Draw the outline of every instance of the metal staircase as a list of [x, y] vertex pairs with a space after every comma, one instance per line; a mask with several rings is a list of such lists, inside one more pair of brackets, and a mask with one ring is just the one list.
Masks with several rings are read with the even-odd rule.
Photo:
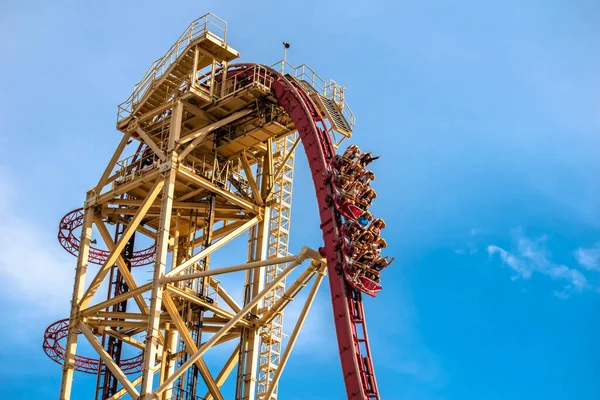
[[239, 57], [239, 53], [226, 44], [227, 23], [213, 14], [209, 13], [192, 22], [164, 56], [153, 62], [141, 80], [135, 85], [132, 93], [128, 99], [119, 105], [117, 123], [126, 122], [131, 116], [142, 115], [171, 99], [177, 90], [186, 84], [190, 84], [197, 79], [192, 76], [194, 71], [199, 71], [217, 61], [222, 62], [228, 62]]
[[338, 132], [347, 137], [350, 137], [352, 133], [352, 127], [343, 114], [342, 111], [335, 101], [319, 94], [315, 92], [310, 96], [320, 110], [328, 119], [333, 129]]

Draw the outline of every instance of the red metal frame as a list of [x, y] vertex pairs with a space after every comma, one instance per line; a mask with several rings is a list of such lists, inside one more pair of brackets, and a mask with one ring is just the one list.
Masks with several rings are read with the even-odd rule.
[[[79, 253], [80, 240], [74, 234], [75, 230], [82, 226], [83, 222], [83, 208], [78, 208], [66, 214], [62, 219], [59, 226], [58, 237], [59, 242], [66, 251], [77, 257]], [[144, 266], [155, 263], [155, 244], [145, 249], [134, 252], [131, 262], [132, 267]], [[88, 262], [100, 265], [105, 263], [110, 253], [108, 250], [92, 247], [90, 246]]]
[[[44, 333], [43, 350], [52, 360], [61, 365], [63, 364], [64, 359], [65, 349], [60, 343], [61, 340], [66, 338], [68, 334], [69, 322], [69, 318], [54, 322], [49, 326]], [[75, 355], [74, 362], [74, 370], [90, 374], [97, 374], [99, 370], [99, 360], [79, 355]], [[141, 352], [138, 356], [123, 360], [118, 364], [125, 374], [132, 374], [140, 372], [143, 366], [143, 355]]]
[[[329, 131], [316, 106], [302, 87], [271, 68], [267, 68], [273, 79], [271, 90], [279, 104], [291, 117], [301, 137], [310, 168], [317, 197], [324, 245], [324, 253], [328, 263], [329, 279], [339, 352], [347, 395], [351, 400], [380, 399], [373, 368], [362, 301], [361, 293], [349, 285], [344, 276], [345, 262], [344, 255], [337, 244], [342, 236], [340, 215], [336, 208], [331, 206], [334, 196], [334, 186], [331, 181], [333, 160], [335, 155], [335, 149]], [[247, 68], [251, 66], [246, 64], [232, 66], [232, 68]]]

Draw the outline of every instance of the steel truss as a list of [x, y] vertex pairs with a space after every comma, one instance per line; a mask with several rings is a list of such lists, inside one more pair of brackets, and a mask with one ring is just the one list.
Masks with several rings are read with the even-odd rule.
[[[117, 127], [124, 135], [96, 186], [88, 192], [83, 209], [67, 214], [58, 237], [65, 248], [78, 257], [69, 323], [62, 321], [48, 329], [43, 349], [55, 360], [63, 363], [60, 400], [70, 400], [74, 370], [101, 374], [111, 390], [102, 390], [101, 400], [128, 397], [135, 399], [223, 399], [222, 386], [235, 369], [237, 399], [275, 399], [278, 383], [324, 275], [329, 272], [342, 366], [349, 399], [378, 399], [360, 296], [345, 284], [339, 272], [340, 259], [333, 246], [339, 237], [339, 217], [330, 205], [329, 164], [335, 152], [326, 123], [301, 82], [261, 65], [229, 65], [239, 54], [226, 43], [226, 23], [209, 14], [193, 22], [166, 55], [153, 64], [127, 101], [119, 106]], [[305, 247], [297, 254], [288, 256], [294, 153], [300, 142], [308, 156], [319, 204], [325, 247], [318, 252]], [[247, 262], [226, 267], [210, 265], [210, 257], [246, 232], [249, 238]], [[307, 284], [311, 288], [286, 347], [282, 349], [284, 309]], [[244, 297], [240, 303], [218, 282], [219, 275], [245, 271]], [[239, 343], [218, 371], [212, 371], [204, 360], [213, 347], [232, 341]], [[118, 277], [119, 289], [110, 291], [108, 299], [94, 303], [93, 298], [111, 271]], [[139, 356], [124, 360], [97, 338], [141, 351]], [[136, 282], [130, 268], [152, 261], [151, 282]], [[79, 335], [83, 335], [100, 358], [83, 357], [76, 353]], [[150, 246], [136, 253], [130, 246], [136, 233], [150, 242]], [[286, 278], [305, 261], [310, 261], [295, 281], [286, 285]], [[335, 85], [330, 113], [344, 101]], [[91, 247], [94, 228], [99, 234], [106, 249]], [[98, 264], [89, 284], [85, 284], [90, 263]], [[122, 227], [112, 235], [111, 226]], [[74, 229], [82, 230], [77, 241]], [[58, 343], [66, 335], [66, 346]], [[218, 25], [217, 34], [209, 27]]]

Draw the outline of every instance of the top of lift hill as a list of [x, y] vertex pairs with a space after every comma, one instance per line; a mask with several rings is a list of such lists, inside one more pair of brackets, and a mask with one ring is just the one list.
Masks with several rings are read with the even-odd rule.
[[[227, 44], [227, 22], [213, 14], [209, 13], [192, 22], [170, 48], [164, 56], [153, 62], [141, 80], [136, 84], [129, 98], [118, 106], [117, 127], [124, 128], [133, 118], [141, 116], [170, 100], [185, 86], [191, 69], [195, 61], [195, 51], [196, 45], [205, 56], [199, 58], [196, 70], [201, 70], [210, 66], [214, 60], [229, 62], [239, 57], [240, 53]], [[349, 138], [356, 119], [344, 97], [345, 88], [330, 79], [328, 83], [306, 64], [295, 67], [285, 61], [280, 61], [270, 67], [298, 80], [331, 123], [333, 129]], [[214, 103], [231, 94], [216, 87], [211, 89], [205, 84], [193, 88], [203, 90], [210, 103]], [[206, 74], [206, 83], [208, 83], [208, 74]], [[198, 82], [203, 81], [200, 76]]]

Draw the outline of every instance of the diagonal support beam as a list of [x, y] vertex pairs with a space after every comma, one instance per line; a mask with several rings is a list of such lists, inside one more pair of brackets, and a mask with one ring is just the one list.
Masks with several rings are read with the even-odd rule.
[[300, 290], [308, 284], [308, 283], [318, 271], [307, 269], [289, 286], [276, 302], [272, 305], [270, 309], [266, 311], [260, 319], [258, 323], [262, 325], [271, 323], [276, 314], [283, 310], [295, 297]]
[[238, 304], [213, 277], [210, 277], [209, 282], [210, 286], [214, 288], [218, 296], [220, 296], [225, 302], [235, 313], [239, 312], [241, 308]]
[[284, 352], [281, 358], [277, 369], [270, 383], [267, 393], [264, 397], [264, 399], [271, 399], [273, 393], [277, 385], [283, 371], [292, 351], [299, 334], [306, 319], [308, 313], [315, 298], [322, 281], [326, 273], [326, 264], [322, 264], [318, 271], [318, 274], [299, 316]]
[[[117, 400], [121, 398], [127, 394], [127, 390], [123, 387], [107, 400]], [[138, 376], [137, 378], [132, 381], [131, 380], [132, 385], [137, 386], [141, 383], [142, 377], [143, 376]]]
[[116, 149], [99, 181], [94, 190], [96, 194], [100, 194], [104, 186], [108, 183], [108, 179], [115, 166], [119, 159], [131, 136], [130, 132], [125, 133]]
[[249, 184], [252, 190], [252, 194], [254, 199], [256, 203], [262, 206], [264, 203], [262, 197], [261, 199], [260, 191], [258, 187], [250, 166], [249, 162], [245, 153], [242, 153], [240, 157], [241, 162]]
[[[166, 289], [174, 296], [180, 297], [192, 303], [197, 304], [212, 312], [215, 316], [224, 318], [228, 319], [232, 318], [234, 314], [204, 300], [198, 297], [194, 293], [190, 293], [186, 290], [178, 288], [172, 285], [166, 285]], [[250, 323], [244, 319], [240, 320], [240, 325], [250, 327]]]
[[152, 283], [148, 283], [138, 287], [137, 288], [116, 296], [102, 302], [94, 305], [82, 310], [81, 314], [84, 316], [90, 316], [95, 314], [113, 305], [150, 290], [152, 287]]
[[[285, 269], [267, 286], [251, 300], [247, 303], [241, 311], [217, 332], [172, 375], [156, 389], [155, 393], [159, 394], [168, 388], [194, 363], [223, 336], [226, 334], [243, 318], [271, 291], [278, 285], [301, 263], [311, 256], [307, 255], [310, 249], [304, 247], [294, 262], [293, 262]], [[308, 268], [315, 268], [313, 260]]]
[[167, 273], [165, 276], [170, 277], [174, 276], [182, 272], [191, 266], [198, 262], [241, 234], [259, 222], [259, 217], [255, 217], [219, 240], [192, 257]]
[[165, 161], [166, 160], [166, 156], [164, 153], [152, 139], [138, 124], [135, 129], [136, 133], [139, 135], [143, 142], [149, 146], [155, 154], [159, 157], [161, 161]]
[[[217, 376], [216, 380], [216, 384], [220, 387], [222, 386], [238, 362], [239, 358], [240, 345], [238, 344], [231, 354], [226, 362]], [[214, 400], [210, 392], [207, 392], [204, 397], [204, 400]]]
[[189, 181], [192, 182], [205, 189], [216, 194], [231, 203], [253, 213], [259, 213], [260, 207], [255, 204], [216, 185], [210, 181], [193, 173], [183, 166], [179, 166], [178, 170], [178, 174]]
[[89, 303], [109, 271], [110, 267], [115, 264], [121, 253], [125, 247], [128, 241], [136, 230], [152, 204], [159, 194], [164, 184], [163, 179], [159, 179], [152, 188], [141, 206], [133, 217], [130, 224], [126, 228], [121, 237], [111, 252], [106, 261], [101, 267], [97, 274], [91, 282], [80, 303], [80, 308], [85, 308]]
[[191, 150], [205, 138], [207, 134], [215, 130], [249, 114], [255, 110], [249, 109], [245, 110], [239, 111], [229, 116], [190, 133], [180, 139], [179, 143], [182, 145], [190, 141], [192, 141], [188, 147], [180, 153], [179, 158], [181, 160], [183, 160]]
[[[143, 350], [145, 347], [144, 343], [137, 340], [130, 336], [126, 335], [125, 335], [111, 328], [104, 328], [103, 333], [105, 333], [120, 340], [133, 346]], [[133, 381], [132, 384], [136, 385]]]
[[[190, 356], [199, 351], [183, 320], [180, 316], [175, 304], [169, 293], [163, 291], [163, 303], [168, 312], [180, 335], [185, 344], [185, 349]], [[218, 400], [224, 400], [219, 388], [202, 358], [200, 356], [194, 361], [200, 373], [204, 379], [210, 393]]]
[[292, 262], [297, 259], [298, 256], [294, 255], [280, 258], [261, 261], [256, 261], [242, 264], [219, 268], [194, 272], [187, 274], [172, 276], [167, 275], [159, 280], [162, 283], [171, 283], [185, 280], [203, 278], [201, 277], [211, 276], [234, 272], [251, 269], [264, 266]]
[[[127, 285], [129, 290], [134, 290], [138, 287], [130, 271], [121, 255], [119, 255], [117, 262], [117, 266]], [[101, 219], [96, 216], [94, 219], [95, 224], [110, 252], [114, 249], [115, 245], [105, 224]], [[139, 294], [134, 296], [136, 303], [143, 314], [149, 314], [149, 309], [142, 295]]]
[[[285, 168], [286, 164], [291, 157], [292, 157], [294, 153], [296, 148], [300, 142], [300, 137], [298, 137], [284, 158], [281, 163], [281, 164], [278, 169], [274, 174], [273, 179], [273, 181], [276, 181]], [[270, 198], [274, 192], [276, 186], [272, 185], [269, 190], [265, 198], [266, 199]]]
[[99, 342], [85, 323], [81, 322], [79, 324], [79, 328], [89, 342], [99, 355], [104, 363], [114, 376], [118, 379], [121, 384], [127, 391], [127, 392], [134, 400], [139, 398], [139, 393], [120, 368]]

